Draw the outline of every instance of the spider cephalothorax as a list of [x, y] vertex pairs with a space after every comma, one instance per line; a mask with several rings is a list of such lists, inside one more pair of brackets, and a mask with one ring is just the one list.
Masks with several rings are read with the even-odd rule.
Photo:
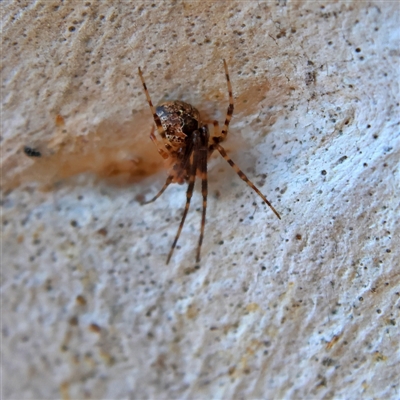
[[232, 89], [226, 62], [223, 59], [229, 94], [229, 104], [224, 125], [220, 132], [218, 121], [213, 121], [214, 129], [214, 135], [210, 138], [207, 124], [202, 124], [198, 110], [189, 104], [181, 101], [172, 101], [163, 103], [154, 108], [140, 68], [139, 73], [148, 103], [152, 112], [155, 124], [163, 143], [160, 143], [155, 136], [153, 127], [150, 137], [157, 148], [159, 153], [167, 162], [169, 174], [164, 185], [155, 197], [143, 204], [147, 204], [154, 201], [163, 193], [170, 183], [188, 183], [186, 204], [180, 225], [167, 259], [167, 265], [175, 248], [184, 224], [189, 208], [196, 176], [201, 177], [203, 204], [201, 226], [201, 230], [197, 250], [196, 262], [200, 262], [200, 254], [204, 233], [206, 217], [208, 188], [207, 181], [207, 162], [213, 151], [217, 150], [236, 172], [242, 180], [246, 182], [262, 199], [271, 209], [280, 220], [280, 215], [266, 198], [229, 157], [220, 143], [226, 139], [228, 128], [234, 108]]

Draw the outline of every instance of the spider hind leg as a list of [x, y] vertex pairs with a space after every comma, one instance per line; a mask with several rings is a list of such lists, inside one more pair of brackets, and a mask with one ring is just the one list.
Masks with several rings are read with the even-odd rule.
[[[230, 80], [229, 73], [226, 61], [225, 62], [225, 58], [223, 61], [224, 65], [226, 79], [227, 81], [227, 85], [229, 97], [229, 104], [226, 115], [224, 125], [219, 135], [219, 133], [218, 132], [218, 136], [214, 136], [214, 141], [219, 143], [224, 141], [226, 139], [228, 132], [229, 125], [234, 111], [234, 102], [231, 82]], [[214, 123], [214, 127], [216, 128], [216, 126]]]
[[[208, 142], [204, 147], [204, 144], [199, 151], [200, 160], [199, 161], [199, 168], [202, 184], [202, 211], [201, 228], [196, 257], [196, 262], [200, 262], [200, 258], [201, 248], [203, 240], [206, 220], [207, 201], [208, 193], [207, 165], [208, 154]], [[208, 136], [207, 139], [207, 143], [208, 141]]]
[[280, 215], [279, 214], [272, 205], [267, 199], [260, 191], [247, 177], [244, 173], [230, 158], [223, 147], [217, 143], [211, 145], [218, 150], [221, 155], [229, 164], [235, 171], [242, 180], [247, 183], [247, 185], [253, 189], [262, 199], [270, 208], [279, 219], [281, 219]]
[[196, 175], [197, 165], [197, 159], [198, 157], [197, 152], [193, 152], [191, 158], [192, 159], [191, 164], [189, 182], [186, 195], [186, 202], [184, 210], [180, 224], [176, 235], [174, 240], [167, 258], [166, 264], [168, 265], [179, 238], [189, 209], [194, 187]]
[[159, 192], [151, 199], [147, 201], [142, 202], [141, 205], [143, 205], [151, 203], [158, 199], [163, 193], [172, 181], [173, 179], [173, 175], [169, 175], [165, 183]]

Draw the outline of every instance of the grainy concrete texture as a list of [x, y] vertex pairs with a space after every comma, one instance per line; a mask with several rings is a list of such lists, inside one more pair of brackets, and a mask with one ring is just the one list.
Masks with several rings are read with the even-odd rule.
[[[399, 47], [400, 12], [398, 2], [202, 1], [2, 1], [2, 122], [2, 399], [357, 399], [398, 399], [400, 395], [399, 304], [400, 283], [399, 216], [400, 212]], [[181, 239], [168, 267], [164, 263], [183, 212], [186, 186], [173, 185], [154, 203], [142, 207], [137, 200], [153, 196], [167, 177], [160, 158], [149, 138], [152, 120], [136, 69], [141, 65], [153, 100], [180, 99], [197, 106], [205, 119], [224, 121], [228, 100], [222, 58], [229, 64], [236, 106], [226, 149], [283, 216], [280, 222], [254, 192], [244, 184], [224, 160], [216, 155], [210, 160], [208, 218], [200, 268], [194, 268], [201, 213], [201, 196], [197, 188]], [[22, 152], [25, 145], [41, 153], [41, 158], [29, 158]]]

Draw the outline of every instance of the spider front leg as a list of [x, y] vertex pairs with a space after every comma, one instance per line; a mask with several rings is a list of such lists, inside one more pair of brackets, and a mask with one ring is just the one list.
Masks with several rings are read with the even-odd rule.
[[169, 158], [169, 153], [165, 151], [165, 150], [161, 148], [160, 143], [157, 139], [154, 133], [155, 128], [152, 125], [152, 129], [150, 134], [150, 138], [155, 146], [156, 146], [158, 152], [162, 157], [165, 160]]
[[[165, 160], [169, 158], [170, 154], [166, 151], [160, 147], [160, 143], [157, 139], [154, 133], [154, 125], [150, 134], [150, 138], [155, 145], [159, 153], [163, 158]], [[151, 199], [147, 201], [143, 201], [141, 204], [143, 205], [148, 204], [155, 201], [156, 199], [162, 195], [162, 194], [173, 180], [173, 175], [169, 175], [165, 183], [159, 192]]]
[[169, 146], [167, 138], [160, 119], [158, 115], [157, 115], [147, 88], [147, 86], [143, 77], [140, 67], [138, 67], [138, 70], [140, 78], [142, 82], [143, 87], [146, 97], [148, 103], [152, 113], [154, 121], [157, 127], [157, 129], [166, 147]]

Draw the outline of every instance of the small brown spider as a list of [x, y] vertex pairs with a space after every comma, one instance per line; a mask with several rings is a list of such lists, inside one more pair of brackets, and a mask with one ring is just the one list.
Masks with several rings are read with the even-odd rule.
[[200, 262], [200, 253], [203, 240], [206, 217], [208, 187], [207, 176], [207, 162], [214, 150], [218, 150], [222, 157], [226, 160], [239, 176], [243, 180], [254, 190], [271, 209], [280, 220], [281, 217], [268, 200], [229, 157], [220, 143], [226, 139], [229, 125], [234, 109], [233, 94], [226, 62], [223, 60], [229, 95], [229, 104], [223, 128], [220, 132], [218, 121], [213, 121], [214, 129], [214, 136], [210, 138], [208, 126], [201, 122], [199, 111], [189, 104], [181, 101], [172, 101], [164, 102], [155, 108], [152, 102], [140, 68], [138, 69], [146, 97], [152, 113], [157, 129], [162, 140], [160, 144], [155, 135], [153, 126], [150, 136], [160, 155], [168, 162], [169, 174], [164, 185], [155, 197], [141, 204], [147, 204], [153, 202], [163, 193], [170, 183], [188, 183], [186, 203], [181, 222], [167, 258], [168, 265], [179, 238], [188, 212], [193, 192], [196, 176], [201, 177], [203, 203], [201, 229], [197, 250], [196, 262]]

